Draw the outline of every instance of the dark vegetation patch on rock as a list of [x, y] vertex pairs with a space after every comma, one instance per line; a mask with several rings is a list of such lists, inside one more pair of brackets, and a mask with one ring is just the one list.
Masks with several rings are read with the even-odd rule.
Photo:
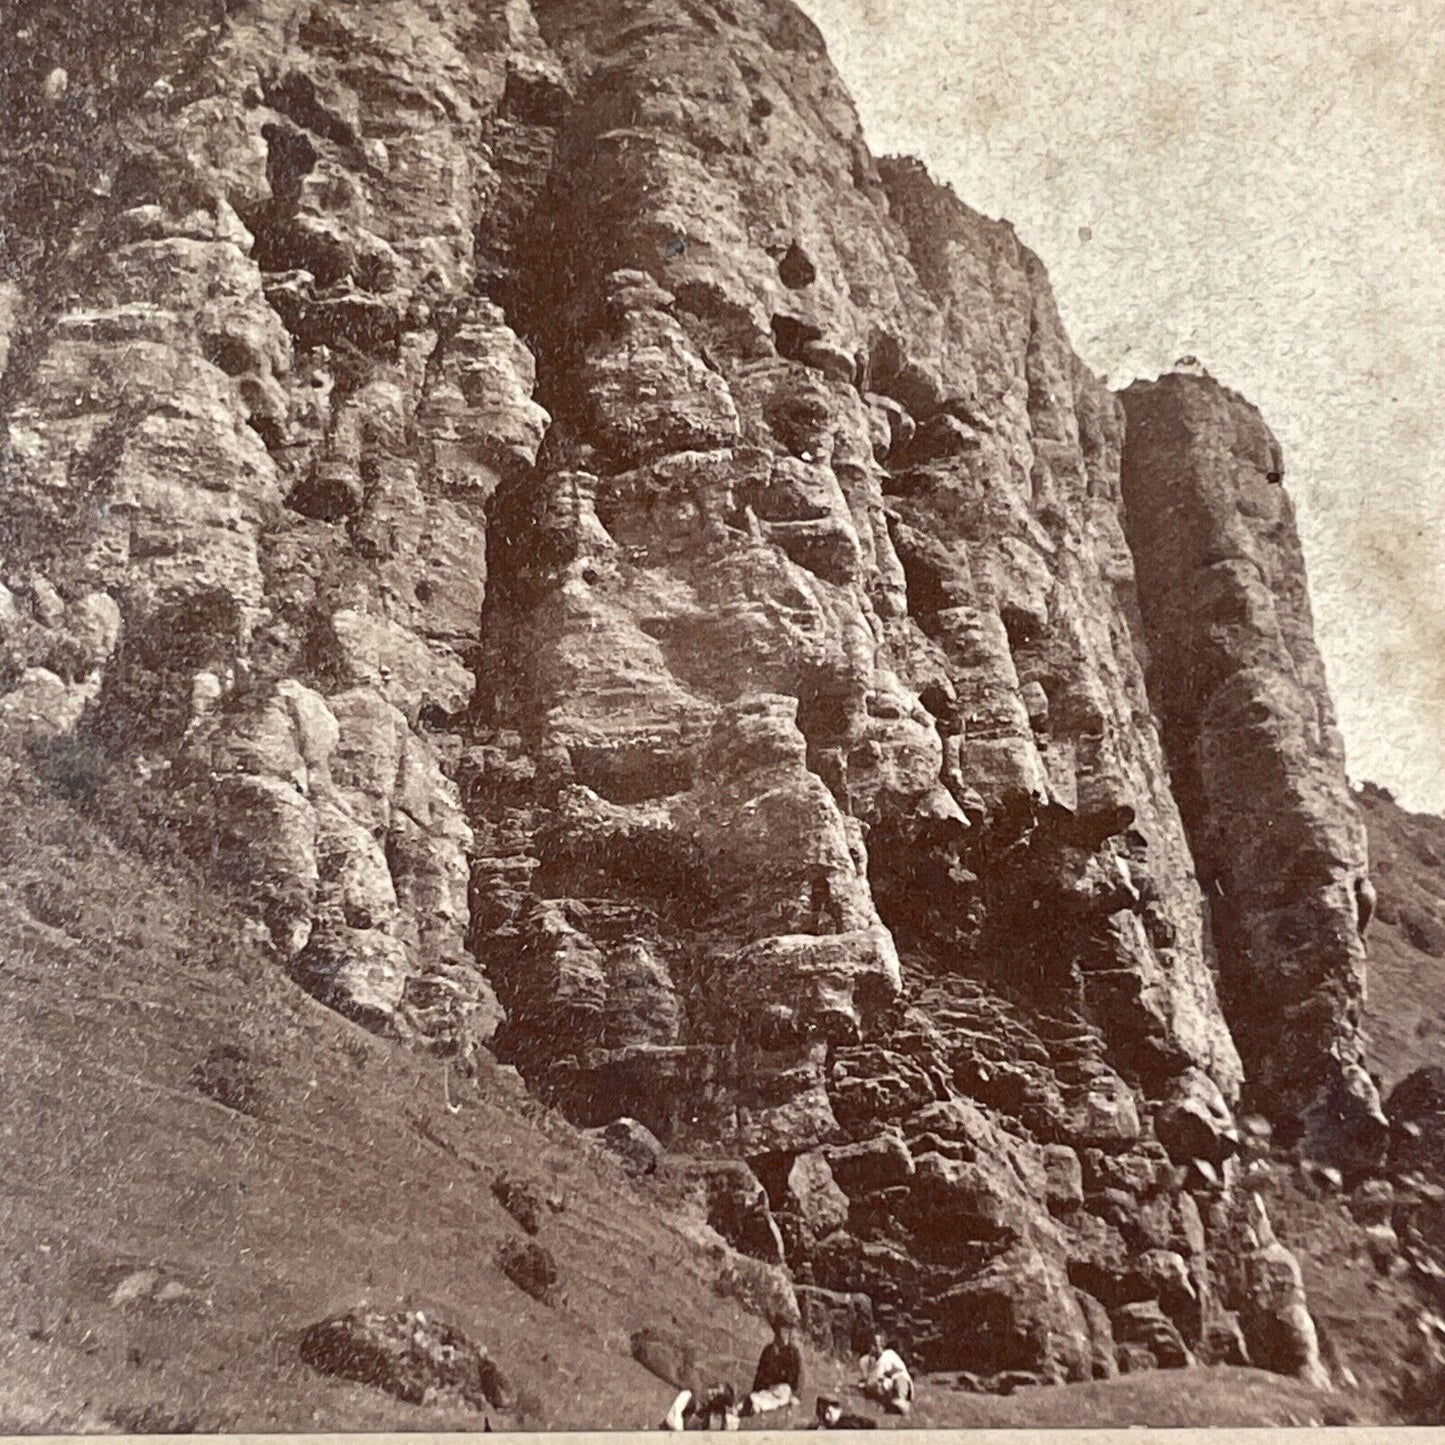
[[556, 1302], [559, 1272], [555, 1258], [547, 1247], [533, 1240], [522, 1241], [506, 1240], [498, 1249], [496, 1259], [497, 1266], [516, 1287], [540, 1302], [551, 1304]]

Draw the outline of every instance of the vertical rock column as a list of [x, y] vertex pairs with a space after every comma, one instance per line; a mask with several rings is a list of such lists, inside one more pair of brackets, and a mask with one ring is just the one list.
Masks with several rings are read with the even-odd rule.
[[1360, 1019], [1365, 967], [1361, 895], [1366, 885], [1366, 836], [1345, 777], [1343, 750], [1313, 633], [1303, 557], [1284, 480], [1280, 447], [1254, 408], [1207, 377], [1174, 374], [1123, 392], [1128, 427], [1121, 471], [1129, 540], [1135, 557], [1151, 700], [1160, 719], [1174, 784], [1209, 907], [1225, 1006], [1257, 1106], [1314, 1152], [1362, 1165], [1379, 1155], [1385, 1128], [1375, 1091], [1363, 1067]]

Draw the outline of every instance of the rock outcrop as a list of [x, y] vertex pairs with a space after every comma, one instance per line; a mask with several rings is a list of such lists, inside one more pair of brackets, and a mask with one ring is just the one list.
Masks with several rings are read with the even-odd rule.
[[378, 1388], [411, 1403], [429, 1402], [439, 1395], [454, 1394], [475, 1410], [514, 1408], [515, 1392], [489, 1354], [457, 1327], [428, 1317], [422, 1310], [388, 1314], [363, 1307], [316, 1323], [301, 1333], [298, 1349], [301, 1360], [316, 1370]]
[[1205, 377], [1176, 374], [1123, 392], [1129, 434], [1122, 467], [1126, 523], [1136, 563], [1149, 686], [1170, 761], [1171, 776], [1208, 903], [1225, 1011], [1245, 1061], [1251, 1093], [1265, 1113], [1306, 1132], [1306, 1146], [1362, 1167], [1377, 1164], [1384, 1153], [1387, 1127], [1374, 1084], [1366, 1071], [1361, 1026], [1365, 965], [1364, 935], [1374, 892], [1368, 881], [1365, 825], [1345, 777], [1342, 746], [1314, 638], [1303, 562], [1279, 446], [1253, 407]]
[[[662, 1150], [699, 1157], [706, 1214], [741, 1249], [791, 1270], [810, 1332], [836, 1341], [876, 1318], [926, 1367], [1053, 1381], [1190, 1363], [1237, 1303], [1218, 1290], [1241, 1086], [1318, 1148], [1369, 1157], [1380, 1121], [1357, 1038], [1365, 858], [1303, 597], [1303, 569], [1267, 432], [1213, 384], [1174, 378], [1116, 400], [1071, 351], [1038, 258], [908, 161], [875, 161], [816, 30], [789, 0], [389, 0], [364, 6], [281, 0], [195, 4], [169, 40], [41, 14], [4, 82], [14, 152], [40, 164], [87, 156], [63, 205], [9, 202], [5, 233], [0, 728], [10, 747], [83, 744], [240, 897], [297, 983], [362, 1025], [468, 1058], [489, 1043], [547, 1099], [650, 1174]], [[36, 95], [65, 47], [69, 89], [38, 111]]]
[[1438, 1066], [1415, 1070], [1390, 1093], [1388, 1107], [1391, 1126], [1390, 1164], [1396, 1183], [1389, 1196], [1366, 1217], [1376, 1228], [1388, 1228], [1396, 1237], [1396, 1247], [1403, 1243], [1406, 1260], [1437, 1308], [1445, 1305], [1445, 1069]]

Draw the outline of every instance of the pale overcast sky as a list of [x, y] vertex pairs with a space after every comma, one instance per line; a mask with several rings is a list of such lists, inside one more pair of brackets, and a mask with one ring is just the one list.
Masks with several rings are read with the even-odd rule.
[[1317, 627], [1347, 743], [1352, 777], [1380, 782], [1415, 810], [1445, 811], [1445, 209], [1445, 12], [1420, 0], [1002, 0], [801, 0], [825, 33], [834, 60], [856, 97], [873, 151], [915, 153], [976, 209], [1009, 219], [1046, 263], [1076, 350], [1114, 385], [1157, 373], [1188, 353], [1259, 406], [1283, 444], [1310, 569]]

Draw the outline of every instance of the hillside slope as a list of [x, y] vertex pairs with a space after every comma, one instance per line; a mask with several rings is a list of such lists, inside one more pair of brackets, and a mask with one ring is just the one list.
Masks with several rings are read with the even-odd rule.
[[1358, 795], [1369, 833], [1372, 875], [1376, 880], [1378, 900], [1369, 936], [1370, 984], [1365, 1014], [1372, 1061], [1390, 1088], [1416, 1069], [1440, 1062], [1445, 1031], [1445, 820], [1403, 810], [1384, 789], [1367, 784]]
[[[331, 1380], [300, 1363], [296, 1341], [305, 1325], [366, 1302], [379, 1309], [419, 1308], [454, 1319], [489, 1348], [517, 1387], [521, 1407], [493, 1424], [654, 1426], [674, 1392], [630, 1359], [628, 1336], [639, 1327], [678, 1332], [718, 1367], [739, 1375], [768, 1336], [766, 1324], [717, 1291], [726, 1251], [697, 1218], [670, 1217], [618, 1168], [499, 1074], [460, 1085], [461, 1112], [447, 1111], [441, 1064], [372, 1037], [308, 998], [240, 937], [241, 921], [191, 873], [144, 863], [36, 783], [14, 778], [0, 827], [0, 898], [6, 935], [1, 1060], [5, 1333], [0, 1360], [0, 1422], [6, 1430], [165, 1429], [227, 1430], [481, 1428], [480, 1411], [406, 1405], [374, 1389]], [[529, 1298], [496, 1267], [499, 1245], [526, 1236], [490, 1193], [504, 1173], [565, 1206], [546, 1215], [540, 1238], [558, 1259], [564, 1301], [554, 1308]], [[238, 1051], [229, 1062], [239, 1108], [218, 1103], [197, 1082], [221, 1047]], [[150, 1269], [182, 1287], [173, 1302], [157, 1302]]]

